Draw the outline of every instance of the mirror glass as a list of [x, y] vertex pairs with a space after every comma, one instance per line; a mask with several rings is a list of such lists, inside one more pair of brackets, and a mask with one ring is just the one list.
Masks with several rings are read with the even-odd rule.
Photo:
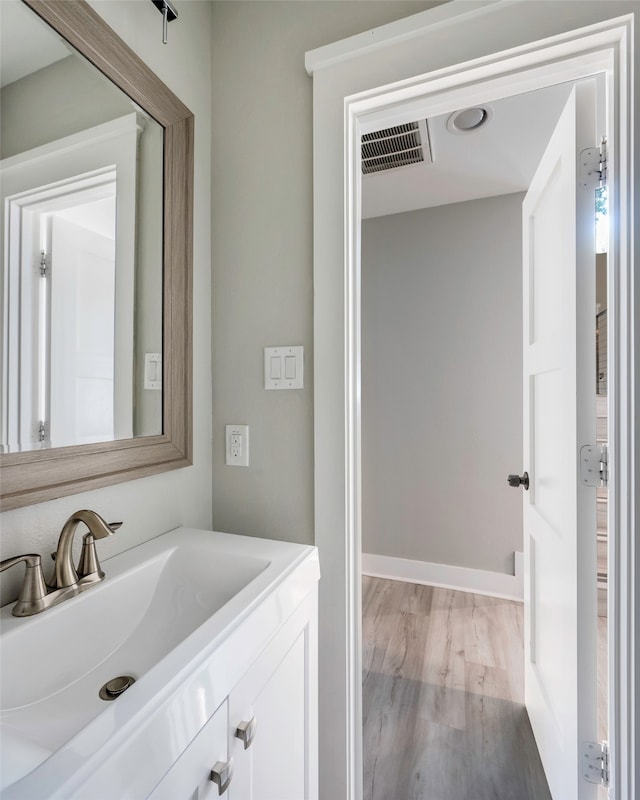
[[0, 452], [11, 453], [162, 434], [163, 128], [18, 0], [1, 0], [0, 5], [0, 189], [3, 215], [0, 236], [1, 271]]

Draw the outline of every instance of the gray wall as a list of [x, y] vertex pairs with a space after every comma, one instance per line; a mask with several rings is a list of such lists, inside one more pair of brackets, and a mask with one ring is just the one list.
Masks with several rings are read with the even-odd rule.
[[513, 571], [513, 552], [522, 550], [522, 496], [507, 485], [506, 475], [522, 467], [522, 366], [521, 193], [366, 220], [362, 227], [362, 360], [363, 552], [509, 573]]
[[[437, 3], [396, 0], [373, 2], [213, 2], [213, 181], [212, 185], [214, 434], [213, 438], [214, 526], [221, 530], [313, 543], [313, 458], [312, 113], [312, 80], [304, 70], [305, 51], [423, 10]], [[265, 391], [263, 387], [263, 347], [289, 344], [305, 346], [305, 389], [298, 391]], [[247, 468], [224, 466], [224, 426], [228, 423], [249, 424], [251, 465]]]
[[0, 93], [1, 103], [1, 157], [6, 158], [132, 112], [132, 102], [100, 73], [92, 69], [79, 56], [72, 55], [4, 87]]

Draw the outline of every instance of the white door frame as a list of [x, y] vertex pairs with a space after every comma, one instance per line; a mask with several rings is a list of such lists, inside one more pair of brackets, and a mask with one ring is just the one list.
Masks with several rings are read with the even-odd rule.
[[[634, 339], [638, 324], [634, 303], [633, 148], [633, 17], [625, 16], [377, 88], [344, 96], [344, 251], [342, 297], [331, 296], [324, 270], [328, 267], [326, 238], [336, 235], [330, 227], [336, 216], [327, 214], [327, 164], [316, 154], [314, 178], [316, 182], [315, 250], [316, 514], [316, 536], [323, 572], [334, 597], [320, 609], [321, 652], [328, 644], [327, 625], [333, 627], [331, 645], [344, 647], [328, 668], [343, 654], [346, 676], [326, 675], [320, 687], [320, 706], [332, 703], [333, 713], [345, 711], [345, 797], [356, 800], [362, 796], [361, 671], [361, 616], [360, 561], [361, 546], [360, 441], [360, 134], [417, 118], [416, 109], [431, 116], [568, 80], [576, 80], [598, 72], [606, 72], [612, 184], [611, 212], [619, 224], [610, 252], [609, 287], [610, 307], [610, 408], [609, 439], [611, 452], [610, 569], [612, 589], [609, 595], [610, 642], [610, 740], [613, 753], [612, 797], [618, 800], [634, 797], [639, 778], [634, 760], [637, 727], [635, 666], [638, 658], [633, 605], [637, 591], [634, 542], [636, 433]], [[344, 313], [342, 358], [330, 360], [338, 336], [326, 303], [339, 303]], [[329, 742], [321, 756], [325, 774], [339, 771], [335, 750]], [[339, 428], [334, 391], [336, 385], [342, 386], [344, 427]], [[341, 684], [345, 688], [344, 705], [325, 696]], [[343, 538], [327, 525], [343, 513]], [[336, 498], [336, 479], [330, 480], [330, 470], [344, 479], [343, 494]], [[338, 797], [328, 785], [320, 788], [322, 798]], [[344, 606], [334, 599], [336, 587], [344, 589]], [[336, 382], [329, 388], [320, 382], [332, 372]], [[321, 742], [338, 733], [321, 731]], [[338, 642], [336, 632], [345, 634], [345, 642]], [[336, 451], [326, 444], [333, 436]], [[343, 455], [341, 464], [335, 457], [338, 451]]]
[[19, 390], [10, 384], [8, 377], [16, 362], [11, 356], [8, 330], [10, 325], [13, 335], [30, 324], [20, 318], [21, 269], [7, 262], [10, 256], [21, 258], [23, 218], [38, 210], [52, 210], [57, 202], [63, 205], [65, 198], [82, 189], [99, 191], [111, 172], [117, 175], [116, 198], [116, 258], [117, 270], [116, 293], [116, 348], [120, 372], [115, 400], [116, 438], [131, 438], [133, 422], [134, 317], [137, 235], [137, 207], [138, 142], [145, 125], [144, 117], [136, 111], [121, 117], [12, 156], [0, 161], [1, 195], [3, 223], [0, 227], [0, 304], [3, 316], [0, 357], [0, 390], [2, 397], [0, 416], [0, 442], [15, 444], [15, 425], [9, 429], [9, 413], [16, 419], [19, 414]]
[[[42, 216], [70, 207], [116, 195], [116, 168], [108, 167], [5, 198], [5, 261], [2, 279], [5, 298], [2, 336], [4, 352], [0, 361], [1, 381], [4, 393], [0, 417], [0, 441], [12, 452], [50, 446], [50, 431], [41, 445], [37, 440], [38, 423], [50, 420], [50, 321], [50, 290], [46, 289], [43, 296], [40, 274], [34, 268], [43, 250], [50, 257], [50, 236], [43, 235]], [[126, 370], [129, 350], [132, 363], [133, 335], [131, 330], [128, 349], [122, 354]], [[122, 314], [116, 321], [116, 325], [128, 330], [130, 321]], [[133, 271], [131, 259], [125, 260], [122, 271], [126, 275], [128, 266]], [[129, 283], [133, 292], [133, 274]], [[49, 322], [42, 328], [45, 317]], [[128, 281], [123, 282], [126, 291]], [[125, 310], [129, 304], [123, 303]]]

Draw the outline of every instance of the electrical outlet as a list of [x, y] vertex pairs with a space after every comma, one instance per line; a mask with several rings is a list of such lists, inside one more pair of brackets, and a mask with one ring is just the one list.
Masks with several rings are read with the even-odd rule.
[[226, 465], [233, 466], [242, 466], [247, 467], [249, 464], [249, 429], [248, 425], [226, 425], [225, 431], [226, 451]]

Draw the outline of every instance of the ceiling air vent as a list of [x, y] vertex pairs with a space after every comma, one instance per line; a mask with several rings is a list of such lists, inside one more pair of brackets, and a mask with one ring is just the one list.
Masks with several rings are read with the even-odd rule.
[[422, 162], [432, 162], [428, 130], [426, 121], [422, 120], [385, 129], [362, 136], [362, 174], [368, 174], [392, 169]]

